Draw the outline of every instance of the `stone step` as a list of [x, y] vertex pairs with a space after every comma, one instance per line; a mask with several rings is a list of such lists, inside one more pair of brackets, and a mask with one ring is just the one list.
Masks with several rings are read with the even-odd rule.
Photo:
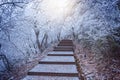
[[59, 42], [74, 42], [71, 40], [62, 40]]
[[73, 47], [69, 46], [71, 47], [61, 46], [63, 47], [59, 46], [58, 47], [54, 47], [54, 49], [73, 49]]
[[71, 42], [61, 42], [58, 44], [74, 44]]
[[58, 46], [73, 46], [73, 44], [58, 44]]
[[74, 54], [48, 54], [48, 56], [74, 56]]
[[60, 76], [73, 77], [78, 77], [78, 73], [63, 73], [51, 72], [28, 72], [28, 75], [37, 76]]
[[44, 61], [40, 61], [39, 64], [53, 64], [62, 65], [66, 64], [64, 65], [74, 64], [75, 66], [75, 62], [66, 62], [68, 61], [64, 62], [54, 62]]
[[61, 41], [58, 43], [63, 43], [61, 42], [68, 43], [74, 43], [71, 41]]
[[74, 43], [71, 41], [60, 41], [61, 44], [61, 42], [68, 43]]
[[50, 51], [52, 52], [48, 52], [48, 54], [73, 54], [73, 51], [66, 51], [68, 52], [60, 51], [61, 52], [54, 51]]
[[66, 42], [71, 41], [72, 43], [72, 40], [61, 40], [60, 42], [64, 41], [68, 41]]
[[73, 51], [73, 49], [55, 49], [52, 51]]
[[54, 49], [73, 49], [73, 47], [71, 46], [56, 46], [58, 47], [54, 47]]
[[67, 45], [73, 45], [73, 43], [66, 43], [62, 42], [58, 44], [67, 44], [65, 45], [69, 44]]
[[79, 78], [77, 77], [68, 77], [56, 76], [28, 76], [23, 79], [21, 80], [79, 80]]
[[54, 51], [52, 52], [48, 52], [48, 56], [74, 56], [73, 51]]
[[67, 49], [65, 50], [70, 49], [74, 50], [72, 49], [74, 48], [70, 48], [62, 47], [56, 47], [53, 49]]
[[48, 61], [51, 62], [75, 62], [74, 57], [72, 56], [48, 56], [46, 57], [39, 62], [47, 61], [48, 63]]
[[77, 70], [75, 65], [59, 65], [55, 64], [57, 65], [53, 64], [38, 64], [38, 65], [33, 68], [33, 69], [28, 72], [28, 75], [34, 75], [38, 76], [36, 75], [43, 76], [70, 76], [73, 77], [71, 76], [76, 77], [78, 76]]

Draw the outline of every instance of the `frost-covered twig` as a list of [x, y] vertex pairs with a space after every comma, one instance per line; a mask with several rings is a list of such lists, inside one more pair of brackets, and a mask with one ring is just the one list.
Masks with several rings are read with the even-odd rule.
[[20, 6], [17, 4], [23, 3], [25, 2], [3, 2], [5, 3], [1, 3], [0, 6], [1, 7], [5, 5], [10, 5], [17, 6], [21, 8], [24, 8]]

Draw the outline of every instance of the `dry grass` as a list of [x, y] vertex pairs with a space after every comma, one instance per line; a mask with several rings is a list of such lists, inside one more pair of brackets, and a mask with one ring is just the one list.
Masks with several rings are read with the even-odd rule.
[[[78, 60], [79, 64], [80, 67], [81, 65], [82, 75], [83, 73], [85, 78], [86, 76], [86, 80], [119, 80], [120, 78], [120, 69], [119, 65], [120, 67], [120, 62], [119, 58], [109, 57], [111, 56], [107, 57], [106, 55], [103, 55], [103, 52], [101, 55], [98, 51], [98, 54], [96, 51], [96, 53], [89, 48], [89, 49], [86, 47], [84, 47], [78, 43], [76, 43], [76, 47], [75, 54], [78, 56], [76, 56]], [[81, 75], [81, 70], [80, 73]]]

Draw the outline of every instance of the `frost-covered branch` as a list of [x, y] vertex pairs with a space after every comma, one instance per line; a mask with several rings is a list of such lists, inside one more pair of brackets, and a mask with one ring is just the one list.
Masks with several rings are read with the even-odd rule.
[[21, 3], [25, 3], [23, 2], [6, 2], [1, 4], [0, 3], [0, 7], [5, 5], [9, 5], [10, 4], [11, 5], [21, 7], [16, 4]]
[[[10, 64], [6, 56], [7, 55], [5, 55], [0, 52], [0, 60], [2, 60], [7, 70], [10, 71]], [[1, 43], [0, 45], [0, 51], [1, 49]]]

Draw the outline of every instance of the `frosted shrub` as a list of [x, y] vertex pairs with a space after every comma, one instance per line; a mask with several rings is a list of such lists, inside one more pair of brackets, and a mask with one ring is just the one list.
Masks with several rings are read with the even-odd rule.
[[116, 57], [120, 58], [119, 54], [120, 56], [120, 27], [116, 27], [118, 28], [113, 29], [111, 34], [107, 36], [107, 40], [109, 45], [110, 50], [109, 50], [111, 54], [108, 54], [112, 57], [118, 58]]

